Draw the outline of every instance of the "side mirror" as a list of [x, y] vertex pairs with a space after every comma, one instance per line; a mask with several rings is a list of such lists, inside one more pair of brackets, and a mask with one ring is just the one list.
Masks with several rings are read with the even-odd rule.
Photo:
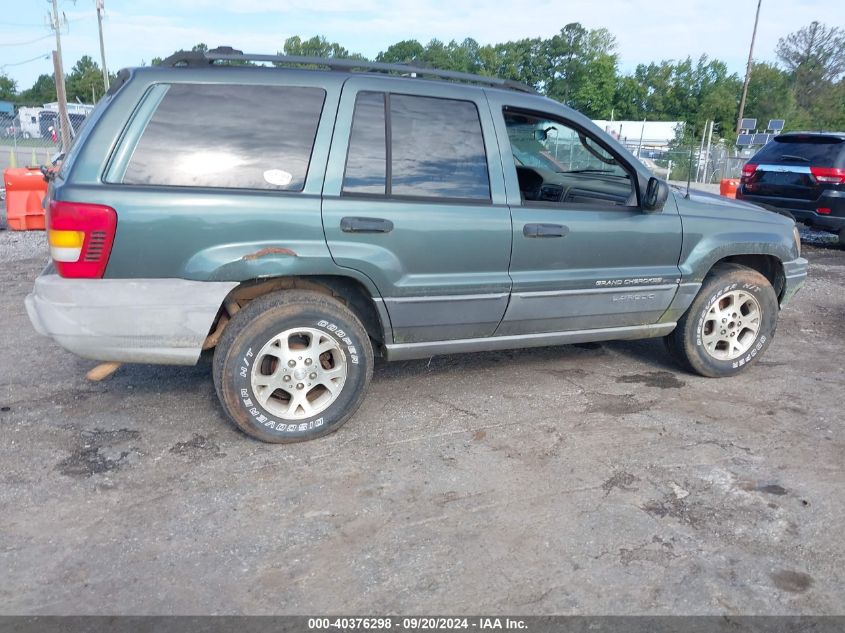
[[647, 212], [656, 212], [662, 210], [668, 197], [669, 192], [669, 188], [667, 183], [652, 176], [648, 182], [643, 202], [643, 210]]

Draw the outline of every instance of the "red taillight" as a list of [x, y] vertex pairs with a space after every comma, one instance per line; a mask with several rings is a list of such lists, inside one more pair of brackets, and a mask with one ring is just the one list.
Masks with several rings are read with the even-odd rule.
[[828, 167], [811, 167], [810, 169], [813, 176], [819, 183], [830, 184], [845, 184], [845, 169]]
[[102, 205], [60, 201], [52, 200], [47, 215], [48, 240], [51, 246], [51, 255], [59, 275], [68, 278], [102, 278], [107, 265], [116, 230], [117, 217], [113, 208]]
[[822, 214], [828, 215], [832, 213], [830, 208], [820, 207], [822, 208], [817, 208], [817, 213]]
[[756, 164], [750, 164], [750, 163], [743, 166], [741, 176], [741, 182], [744, 183], [748, 181], [754, 174], [756, 172], [757, 166]]

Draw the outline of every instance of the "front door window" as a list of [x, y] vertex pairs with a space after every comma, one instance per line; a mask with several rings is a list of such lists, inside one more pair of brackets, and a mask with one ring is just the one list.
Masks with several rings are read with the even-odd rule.
[[588, 135], [556, 120], [531, 114], [505, 111], [504, 116], [523, 202], [565, 205], [572, 204], [630, 206], [636, 206], [636, 198], [632, 175], [614, 156]]

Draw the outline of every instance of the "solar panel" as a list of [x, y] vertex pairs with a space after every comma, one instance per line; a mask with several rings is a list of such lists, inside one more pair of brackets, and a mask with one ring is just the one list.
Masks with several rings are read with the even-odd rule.
[[742, 118], [740, 128], [743, 130], [751, 130], [756, 129], [757, 123], [757, 119], [747, 118]]
[[779, 131], [783, 130], [785, 124], [785, 120], [781, 119], [775, 119], [773, 120], [769, 120], [767, 129], [771, 131]]
[[752, 138], [752, 134], [743, 133], [738, 135], [736, 145], [740, 147], [745, 147], [751, 145]]
[[763, 133], [758, 133], [753, 135], [752, 140], [752, 145], [765, 145], [769, 140], [772, 135]]

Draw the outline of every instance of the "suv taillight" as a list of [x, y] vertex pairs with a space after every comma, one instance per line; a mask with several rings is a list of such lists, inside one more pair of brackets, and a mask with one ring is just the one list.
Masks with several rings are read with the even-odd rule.
[[741, 182], [744, 183], [748, 182], [754, 174], [757, 168], [757, 164], [752, 164], [748, 163], [742, 167], [741, 178]]
[[840, 168], [822, 167], [811, 167], [810, 169], [813, 176], [819, 183], [828, 184], [845, 184], [845, 169]]
[[117, 217], [114, 209], [103, 205], [58, 201], [52, 200], [50, 204], [47, 220], [47, 231], [51, 255], [60, 276], [68, 278], [102, 278], [108, 261], [116, 230]]

